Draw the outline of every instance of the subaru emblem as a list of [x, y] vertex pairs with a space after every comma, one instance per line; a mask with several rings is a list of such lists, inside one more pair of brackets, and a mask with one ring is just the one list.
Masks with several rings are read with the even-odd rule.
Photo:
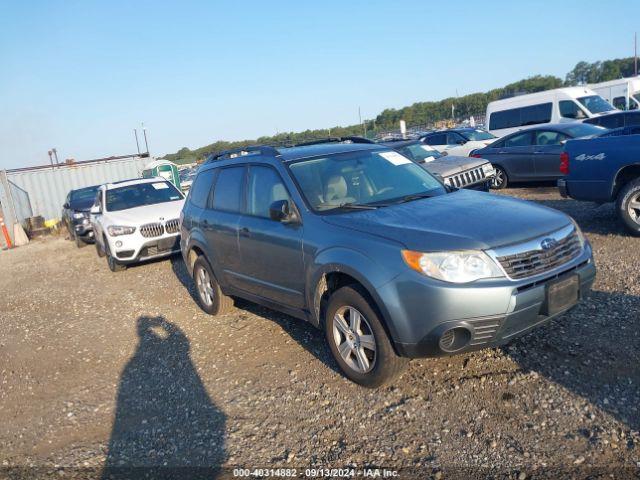
[[542, 249], [546, 251], [550, 250], [556, 247], [558, 244], [557, 240], [556, 240], [552, 238], [545, 238], [540, 244]]

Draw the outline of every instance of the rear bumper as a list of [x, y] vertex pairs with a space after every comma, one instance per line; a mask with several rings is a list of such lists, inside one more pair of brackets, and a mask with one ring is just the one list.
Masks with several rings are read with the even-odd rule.
[[563, 198], [565, 198], [569, 197], [566, 180], [560, 178], [557, 182], [557, 186], [560, 194]]

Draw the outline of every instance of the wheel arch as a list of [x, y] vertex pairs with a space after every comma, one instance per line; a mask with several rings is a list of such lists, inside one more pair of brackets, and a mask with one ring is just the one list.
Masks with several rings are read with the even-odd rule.
[[640, 178], [640, 161], [632, 164], [625, 166], [621, 168], [616, 172], [612, 186], [612, 198], [615, 199], [624, 186], [630, 181], [637, 178]]

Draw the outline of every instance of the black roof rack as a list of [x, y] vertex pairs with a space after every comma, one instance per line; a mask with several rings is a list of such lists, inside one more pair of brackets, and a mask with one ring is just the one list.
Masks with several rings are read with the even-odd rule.
[[252, 154], [259, 154], [272, 157], [276, 157], [280, 155], [277, 149], [271, 146], [265, 145], [256, 145], [254, 146], [240, 147], [238, 148], [225, 150], [211, 155], [208, 157], [207, 162], [215, 161], [221, 158], [228, 158], [230, 159]]
[[344, 143], [348, 142], [360, 144], [371, 144], [376, 143], [364, 137], [356, 136], [346, 136], [342, 137], [330, 137], [294, 144], [290, 147], [308, 146], [321, 144], [334, 143]]

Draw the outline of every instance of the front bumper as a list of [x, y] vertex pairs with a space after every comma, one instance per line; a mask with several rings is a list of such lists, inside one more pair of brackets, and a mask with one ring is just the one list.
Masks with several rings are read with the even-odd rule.
[[[378, 290], [388, 313], [389, 326], [396, 350], [399, 355], [412, 358], [451, 355], [504, 344], [537, 326], [568, 311], [571, 307], [550, 315], [546, 314], [547, 285], [552, 281], [577, 275], [579, 284], [578, 302], [588, 294], [595, 278], [596, 271], [591, 254], [591, 248], [587, 245], [582, 255], [555, 273], [543, 278], [525, 279], [517, 281], [498, 279], [473, 286], [425, 283], [421, 284], [409, 274], [404, 274]], [[460, 349], [444, 351], [439, 342], [445, 331], [458, 327], [469, 332], [469, 339]]]
[[88, 220], [85, 222], [82, 220], [73, 220], [73, 227], [75, 235], [85, 241], [94, 241], [94, 236], [93, 229], [91, 224]]
[[149, 238], [142, 237], [138, 231], [131, 235], [124, 235], [108, 239], [109, 243], [110, 251], [114, 252], [114, 256], [119, 263], [128, 264], [170, 256], [180, 252], [180, 234], [165, 234], [159, 237]]

